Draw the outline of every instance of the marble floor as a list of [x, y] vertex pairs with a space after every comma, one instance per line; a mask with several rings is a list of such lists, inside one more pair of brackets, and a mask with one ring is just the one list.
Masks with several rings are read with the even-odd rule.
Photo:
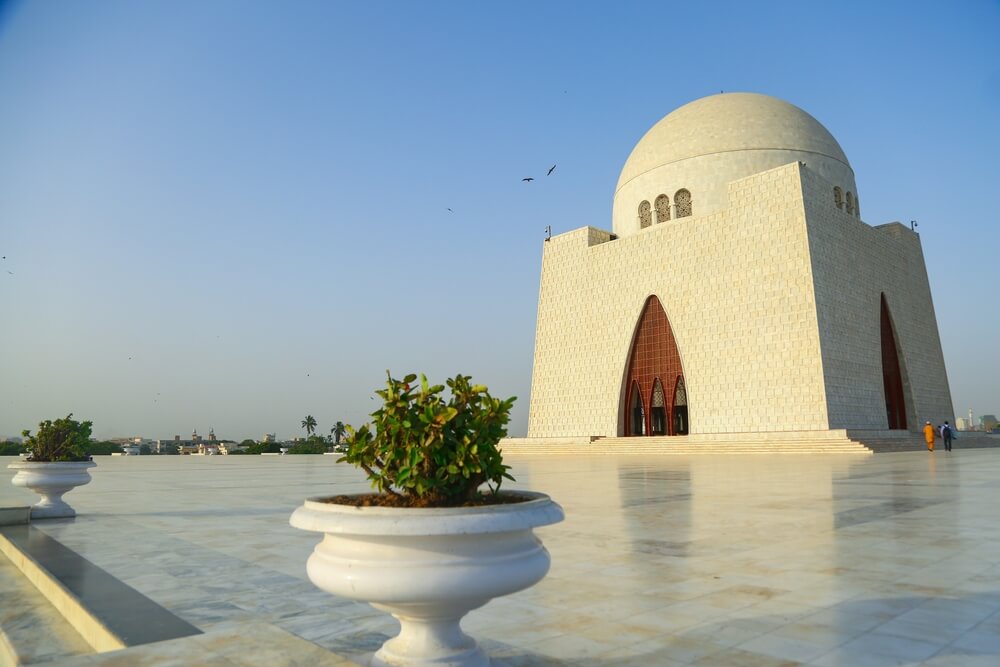
[[[517, 487], [547, 492], [566, 509], [565, 522], [536, 530], [553, 556], [550, 574], [534, 588], [493, 602], [467, 616], [464, 625], [502, 666], [540, 665], [773, 666], [1000, 665], [1000, 449], [882, 454], [867, 457], [779, 456], [523, 456], [509, 459]], [[359, 663], [397, 629], [394, 619], [367, 606], [320, 592], [307, 579], [304, 565], [319, 536], [289, 527], [288, 517], [306, 496], [367, 490], [362, 474], [329, 456], [241, 457], [101, 457], [90, 484], [66, 496], [80, 514], [76, 519], [39, 521], [32, 524], [184, 620], [212, 636], [235, 628], [292, 637], [312, 653], [317, 645], [337, 657], [328, 664]], [[33, 503], [30, 492], [0, 482], [0, 506]], [[258, 664], [232, 644], [222, 665]], [[305, 654], [269, 656], [270, 664], [307, 664], [312, 658]], [[113, 664], [78, 658], [61, 661], [66, 665]], [[147, 664], [174, 664], [163, 651]]]

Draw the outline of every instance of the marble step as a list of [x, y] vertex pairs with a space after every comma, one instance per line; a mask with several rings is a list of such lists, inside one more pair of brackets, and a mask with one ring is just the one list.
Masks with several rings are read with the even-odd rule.
[[783, 443], [776, 445], [765, 443], [735, 443], [715, 444], [711, 443], [680, 445], [652, 444], [647, 445], [608, 443], [599, 440], [592, 445], [568, 445], [564, 446], [528, 445], [507, 446], [502, 448], [503, 453], [511, 455], [527, 454], [602, 455], [640, 454], [661, 455], [736, 454], [869, 454], [873, 451], [858, 443], [835, 443], [821, 442]]
[[[926, 450], [926, 444], [921, 435], [905, 438], [863, 439], [863, 444], [878, 453]], [[966, 435], [953, 439], [953, 449], [963, 449], [996, 448], [1000, 447], [1000, 438], [996, 438], [985, 435]], [[935, 449], [944, 449], [943, 441], [939, 438], [935, 443]]]
[[9, 525], [0, 527], [0, 552], [25, 581], [31, 584], [59, 613], [65, 626], [73, 628], [96, 653], [114, 651], [132, 646], [201, 634], [201, 630], [181, 619], [54, 539], [45, 532], [30, 525]]
[[732, 434], [677, 436], [545, 438], [511, 438], [500, 443], [503, 451], [510, 454], [630, 454], [682, 454], [686, 455], [742, 453], [837, 454], [871, 454], [870, 450], [848, 436], [845, 430], [821, 431], [809, 431], [749, 434]]
[[34, 665], [48, 663], [70, 657], [93, 654], [94, 650], [61, 614], [4, 554], [0, 553], [0, 653], [0, 665]]

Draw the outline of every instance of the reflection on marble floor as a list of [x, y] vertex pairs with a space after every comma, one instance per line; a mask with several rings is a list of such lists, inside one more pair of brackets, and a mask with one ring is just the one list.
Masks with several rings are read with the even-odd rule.
[[[858, 458], [789, 456], [621, 457], [524, 457], [510, 459], [517, 482], [510, 486], [548, 492], [566, 509], [566, 522], [537, 530], [552, 555], [552, 571], [537, 587], [493, 602], [466, 617], [464, 625], [502, 665], [743, 665], [1000, 665], [1000, 542], [996, 539], [1000, 498], [1000, 449], [951, 452], [911, 452]], [[319, 536], [290, 528], [287, 518], [306, 496], [367, 490], [363, 476], [331, 457], [131, 457], [101, 458], [90, 485], [72, 491], [78, 519], [35, 522], [36, 526], [204, 632], [208, 642], [240, 626], [275, 627], [274, 633], [304, 639], [358, 662], [397, 630], [392, 618], [365, 605], [321, 593], [306, 579], [305, 562]], [[0, 505], [28, 504], [32, 496], [5, 482], [0, 485]], [[259, 664], [231, 648], [219, 664]], [[272, 664], [296, 664], [306, 656], [271, 657]], [[93, 658], [66, 659], [65, 664], [107, 664]]]

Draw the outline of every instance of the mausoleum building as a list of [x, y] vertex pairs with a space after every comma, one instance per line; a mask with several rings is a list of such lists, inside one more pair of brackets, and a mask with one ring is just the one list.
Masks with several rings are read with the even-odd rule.
[[611, 232], [589, 226], [554, 236], [544, 243], [528, 429], [528, 438], [815, 432], [848, 429], [870, 431], [919, 430], [923, 423], [955, 419], [919, 234], [897, 222], [874, 226], [864, 223], [853, 168], [835, 138], [811, 115], [782, 100], [759, 94], [729, 92], [696, 100], [663, 117], [637, 144], [623, 167], [613, 198]]

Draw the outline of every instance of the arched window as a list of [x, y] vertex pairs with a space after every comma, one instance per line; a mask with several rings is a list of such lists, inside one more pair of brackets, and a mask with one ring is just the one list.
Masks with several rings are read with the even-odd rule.
[[651, 435], [667, 435], [667, 419], [663, 388], [659, 378], [654, 379], [653, 391], [651, 401]]
[[846, 212], [850, 215], [854, 215], [854, 203], [852, 194], [849, 190], [846, 193]]
[[675, 390], [674, 403], [675, 406], [686, 406], [687, 402], [686, 389], [683, 377], [678, 378]]
[[834, 188], [834, 198], [835, 204], [837, 208], [843, 210], [843, 192], [839, 186]]
[[644, 200], [640, 203], [638, 211], [639, 215], [640, 228], [646, 228], [650, 226], [652, 221], [650, 202]]
[[655, 199], [654, 204], [656, 215], [656, 224], [670, 220], [670, 204], [669, 199], [666, 195], [662, 194]]
[[676, 192], [674, 197], [676, 210], [676, 217], [678, 218], [687, 217], [692, 215], [692, 206], [691, 193], [685, 189], [681, 189]]

